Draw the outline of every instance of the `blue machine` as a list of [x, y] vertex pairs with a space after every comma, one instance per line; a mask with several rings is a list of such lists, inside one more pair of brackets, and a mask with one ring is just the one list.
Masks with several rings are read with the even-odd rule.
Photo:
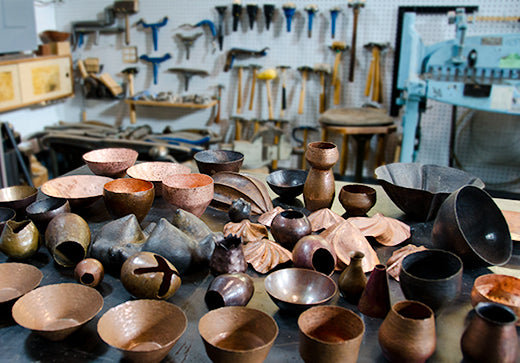
[[403, 136], [400, 162], [414, 162], [419, 136], [420, 115], [424, 108], [424, 103], [429, 99], [454, 105], [480, 110], [520, 115], [520, 51], [520, 34], [506, 34], [466, 37], [467, 21], [463, 8], [458, 10], [449, 16], [450, 23], [456, 24], [456, 35], [454, 39], [427, 46], [423, 43], [414, 27], [416, 17], [416, 13], [406, 13], [404, 17], [397, 87], [402, 93], [398, 102], [406, 108], [403, 117]]

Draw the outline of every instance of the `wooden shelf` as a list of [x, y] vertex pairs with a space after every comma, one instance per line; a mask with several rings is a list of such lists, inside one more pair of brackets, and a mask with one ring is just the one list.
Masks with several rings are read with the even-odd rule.
[[155, 106], [167, 107], [188, 108], [199, 109], [203, 109], [215, 106], [217, 104], [217, 100], [214, 100], [207, 104], [183, 103], [173, 103], [162, 101], [155, 101], [133, 100], [128, 100], [128, 99], [124, 102], [131, 105]]

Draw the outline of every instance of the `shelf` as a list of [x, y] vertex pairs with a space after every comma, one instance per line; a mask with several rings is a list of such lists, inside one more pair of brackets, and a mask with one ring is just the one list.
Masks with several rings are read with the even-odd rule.
[[173, 103], [162, 101], [155, 101], [133, 100], [125, 100], [125, 103], [132, 105], [154, 106], [169, 107], [185, 108], [202, 109], [209, 108], [217, 105], [218, 100], [214, 100], [207, 104], [183, 103]]

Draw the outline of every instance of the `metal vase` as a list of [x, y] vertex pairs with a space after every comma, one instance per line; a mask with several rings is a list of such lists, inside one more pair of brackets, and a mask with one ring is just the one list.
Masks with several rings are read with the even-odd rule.
[[85, 258], [91, 242], [91, 236], [88, 224], [83, 218], [76, 214], [72, 213], [65, 213], [57, 216], [50, 222], [45, 233], [45, 243], [50, 253], [58, 264], [65, 267], [72, 267]]

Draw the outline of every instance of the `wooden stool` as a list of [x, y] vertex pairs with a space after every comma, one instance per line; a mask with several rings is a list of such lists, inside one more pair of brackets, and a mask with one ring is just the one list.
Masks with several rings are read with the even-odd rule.
[[376, 166], [384, 164], [384, 155], [386, 135], [396, 131], [397, 128], [392, 118], [381, 111], [373, 108], [336, 108], [327, 110], [319, 119], [322, 129], [322, 140], [327, 141], [330, 131], [344, 136], [343, 137], [342, 146], [340, 154], [340, 174], [344, 175], [346, 168], [348, 152], [348, 138], [351, 134], [357, 142], [357, 150], [355, 170], [355, 182], [362, 182], [363, 163], [365, 156], [365, 151], [367, 144], [374, 135], [378, 135], [378, 140], [376, 160]]

